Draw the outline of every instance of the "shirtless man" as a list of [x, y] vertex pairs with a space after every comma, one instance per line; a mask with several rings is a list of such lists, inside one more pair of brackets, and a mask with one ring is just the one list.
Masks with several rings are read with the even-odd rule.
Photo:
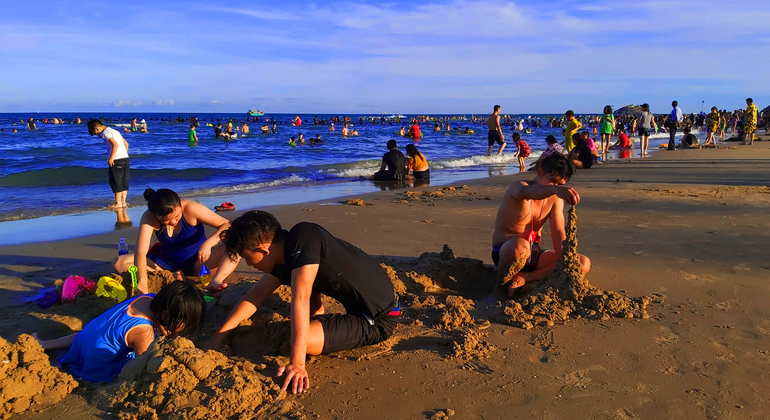
[[500, 147], [497, 155], [501, 155], [506, 145], [502, 131], [499, 117], [500, 109], [500, 105], [495, 105], [493, 113], [490, 114], [487, 119], [489, 131], [488, 138], [488, 145], [487, 156], [491, 156], [491, 150], [495, 143], [499, 143]]
[[[579, 203], [580, 197], [576, 190], [564, 186], [574, 173], [574, 168], [566, 157], [560, 154], [555, 154], [544, 159], [533, 181], [518, 181], [513, 183], [506, 192], [496, 218], [492, 242], [493, 246], [492, 257], [497, 267], [496, 294], [506, 294], [510, 297], [527, 282], [541, 280], [555, 265], [561, 254], [562, 243], [566, 238], [564, 215], [564, 203], [575, 205]], [[541, 230], [547, 220], [550, 220], [550, 227], [553, 250], [543, 251], [539, 246]], [[590, 261], [585, 255], [580, 255], [580, 261], [586, 274], [590, 268]]]

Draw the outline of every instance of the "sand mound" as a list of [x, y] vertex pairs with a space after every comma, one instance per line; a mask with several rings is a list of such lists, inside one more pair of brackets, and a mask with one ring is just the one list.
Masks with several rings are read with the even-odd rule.
[[305, 418], [299, 411], [302, 405], [286, 399], [286, 393], [270, 380], [256, 371], [260, 366], [248, 361], [230, 359], [218, 352], [197, 350], [189, 340], [180, 337], [170, 340], [157, 340], [143, 355], [128, 363], [121, 372], [118, 382], [98, 388], [94, 393], [92, 403], [102, 409], [116, 411], [121, 419], [274, 419], [290, 419]]
[[[162, 287], [176, 280], [173, 272], [166, 270], [159, 270], [157, 271], [148, 271], [147, 275], [148, 277], [148, 285], [149, 293], [158, 293]], [[121, 274], [114, 274], [110, 275], [117, 280], [121, 281], [121, 283], [127, 291], [131, 291], [133, 286], [130, 273], [127, 271]]]
[[486, 335], [480, 332], [472, 330], [462, 331], [459, 338], [452, 343], [452, 349], [448, 356], [449, 358], [464, 361], [475, 360], [487, 357], [496, 349], [495, 347], [483, 339]]
[[434, 327], [446, 330], [456, 330], [465, 327], [475, 325], [475, 319], [469, 314], [468, 310], [473, 308], [473, 301], [457, 296], [449, 296], [438, 317], [434, 322]]
[[487, 294], [494, 283], [496, 274], [495, 269], [484, 265], [483, 261], [475, 259], [456, 257], [449, 245], [445, 245], [441, 253], [424, 253], [414, 260], [383, 259], [383, 266], [394, 284], [397, 293], [402, 296], [421, 296], [428, 293], [461, 295], [470, 298], [479, 298]]
[[346, 205], [361, 206], [372, 206], [375, 204], [365, 202], [363, 199], [359, 198], [353, 198], [351, 199], [347, 199], [342, 202], [342, 204]]
[[0, 364], [0, 418], [5, 419], [10, 418], [14, 414], [19, 414], [31, 408], [37, 408], [47, 405], [57, 403], [67, 396], [78, 384], [71, 376], [51, 366], [48, 357], [41, 346], [31, 335], [20, 335], [15, 344], [11, 344], [0, 337], [0, 356], [3, 360]]
[[527, 329], [532, 328], [538, 317], [542, 317], [545, 325], [548, 321], [555, 322], [563, 322], [572, 317], [576, 318], [607, 319], [611, 317], [635, 318], [649, 318], [646, 308], [655, 298], [647, 296], [632, 299], [615, 292], [601, 290], [592, 285], [585, 279], [577, 250], [577, 219], [575, 205], [570, 210], [566, 229], [567, 237], [563, 243], [561, 258], [551, 272], [542, 280], [533, 285], [526, 285], [524, 292], [526, 296], [515, 302], [507, 302], [503, 310], [503, 318], [510, 324]]

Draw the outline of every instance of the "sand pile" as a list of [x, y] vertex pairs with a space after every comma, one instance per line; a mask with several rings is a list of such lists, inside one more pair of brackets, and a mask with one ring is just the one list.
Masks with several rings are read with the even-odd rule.
[[[162, 287], [176, 280], [173, 272], [166, 270], [160, 270], [156, 271], [147, 271], [149, 293], [158, 293]], [[131, 291], [133, 286], [130, 273], [127, 271], [121, 274], [114, 274], [110, 275], [117, 280], [119, 280], [126, 290]], [[196, 280], [200, 278], [192, 278]], [[129, 296], [132, 294], [129, 291]]]
[[496, 348], [492, 345], [483, 339], [487, 334], [472, 330], [466, 330], [461, 333], [459, 338], [451, 343], [452, 348], [449, 354], [449, 358], [464, 361], [481, 359], [489, 356]]
[[0, 337], [0, 356], [3, 360], [0, 364], [0, 419], [10, 418], [14, 414], [19, 414], [31, 408], [37, 408], [47, 405], [57, 403], [67, 396], [78, 384], [71, 376], [51, 366], [48, 357], [41, 346], [31, 335], [20, 335], [14, 345]]
[[577, 250], [577, 219], [575, 205], [569, 211], [566, 229], [567, 237], [562, 245], [562, 254], [554, 269], [542, 280], [532, 285], [527, 285], [523, 291], [526, 296], [515, 302], [507, 302], [503, 309], [504, 318], [508, 323], [523, 328], [529, 329], [541, 318], [540, 324], [551, 325], [555, 322], [563, 322], [570, 318], [608, 319], [612, 317], [635, 318], [649, 318], [646, 308], [656, 298], [647, 296], [632, 299], [615, 292], [605, 292], [592, 285], [585, 279]]
[[353, 198], [351, 199], [347, 199], [342, 202], [342, 204], [346, 205], [361, 206], [372, 206], [375, 204], [365, 202], [363, 199], [359, 198]]
[[305, 417], [299, 412], [301, 405], [286, 398], [286, 393], [271, 380], [256, 371], [262, 367], [248, 361], [230, 359], [218, 352], [197, 350], [191, 341], [180, 337], [170, 340], [158, 340], [142, 355], [126, 365], [116, 383], [100, 387], [94, 392], [92, 403], [103, 410], [117, 411], [120, 419], [299, 419]]

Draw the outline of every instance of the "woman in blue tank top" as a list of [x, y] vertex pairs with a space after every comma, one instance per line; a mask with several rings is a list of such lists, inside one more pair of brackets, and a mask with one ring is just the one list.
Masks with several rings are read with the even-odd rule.
[[[174, 272], [180, 280], [185, 275], [198, 275], [204, 264], [212, 274], [212, 279], [208, 286], [208, 290], [217, 290], [223, 287], [222, 281], [234, 270], [239, 261], [229, 259], [224, 251], [219, 235], [230, 225], [228, 220], [198, 203], [187, 200], [181, 200], [175, 192], [169, 189], [160, 189], [156, 191], [148, 188], [143, 194], [148, 203], [148, 210], [142, 215], [136, 247], [136, 253], [119, 256], [113, 263], [116, 270], [122, 274], [134, 263], [137, 267], [138, 284], [135, 293], [148, 293], [147, 272], [162, 269]], [[205, 232], [206, 225], [216, 228], [216, 233], [207, 239]], [[153, 234], [157, 240], [156, 246], [150, 247]]]
[[115, 306], [86, 325], [81, 332], [53, 340], [38, 340], [45, 350], [69, 347], [69, 351], [61, 361], [63, 368], [83, 379], [96, 382], [110, 382], [117, 376], [128, 361], [147, 350], [158, 334], [165, 336], [188, 335], [196, 331], [203, 321], [205, 314], [205, 301], [201, 291], [191, 283], [180, 281], [175, 281], [163, 287], [157, 295], [151, 294], [131, 298]]

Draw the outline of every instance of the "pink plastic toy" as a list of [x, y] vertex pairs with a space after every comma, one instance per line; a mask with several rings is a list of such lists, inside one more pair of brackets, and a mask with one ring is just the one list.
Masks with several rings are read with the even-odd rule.
[[97, 287], [96, 283], [81, 276], [74, 276], [74, 275], [66, 278], [63, 284], [62, 291], [62, 303], [75, 303], [77, 297], [83, 290], [87, 290], [93, 293]]

